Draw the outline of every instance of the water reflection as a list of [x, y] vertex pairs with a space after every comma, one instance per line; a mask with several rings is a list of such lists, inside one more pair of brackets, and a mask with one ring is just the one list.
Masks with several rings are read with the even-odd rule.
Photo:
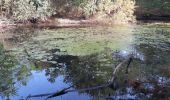
[[[17, 59], [14, 58], [16, 57], [9, 55], [11, 54], [6, 53], [2, 45], [0, 45], [0, 78], [1, 76], [0, 83], [0, 95], [2, 99], [6, 99], [4, 98], [8, 99], [6, 100], [10, 99], [11, 96], [19, 94], [17, 93], [19, 85], [26, 85], [27, 81], [27, 77], [29, 76], [29, 72], [26, 67], [22, 66], [23, 67], [15, 66], [18, 64]], [[18, 86], [16, 86], [16, 83], [18, 83]]]
[[4, 48], [6, 49], [10, 49], [9, 50], [14, 47], [25, 41], [29, 41], [30, 37], [36, 36], [36, 34], [38, 31], [37, 29], [33, 28], [25, 28], [20, 27], [13, 29], [5, 31], [6, 32], [0, 32], [0, 41], [3, 45], [4, 43]]
[[[36, 29], [29, 30], [27, 29], [20, 29], [12, 30], [11, 34], [13, 34], [11, 38], [5, 39], [6, 42], [14, 44], [14, 47], [6, 47], [0, 46], [0, 95], [1, 99], [23, 99], [30, 95], [33, 95], [47, 93], [51, 93], [73, 85], [72, 89], [78, 90], [84, 88], [91, 87], [107, 83], [112, 77], [112, 73], [116, 65], [120, 63], [130, 55], [133, 55], [133, 60], [128, 70], [128, 74], [126, 74], [126, 68], [124, 67], [118, 72], [114, 87], [108, 87], [100, 89], [88, 91], [78, 91], [66, 94], [65, 95], [53, 98], [54, 99], [77, 99], [75, 100], [84, 99], [117, 99], [115, 100], [124, 99], [169, 99], [170, 87], [170, 42], [169, 38], [170, 34], [170, 30], [163, 28], [156, 28], [137, 27], [133, 29], [127, 29], [107, 28], [99, 29], [101, 28], [94, 29], [90, 28], [68, 29], [51, 30], [45, 29], [40, 30]], [[30, 98], [33, 100], [46, 99], [45, 98]], [[3, 42], [4, 45], [7, 45]]]

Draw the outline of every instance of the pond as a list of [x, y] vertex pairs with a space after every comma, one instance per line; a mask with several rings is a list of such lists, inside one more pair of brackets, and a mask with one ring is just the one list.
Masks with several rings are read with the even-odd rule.
[[[122, 26], [106, 27], [102, 26], [62, 28], [38, 28], [35, 26], [30, 28], [26, 27], [19, 27], [0, 33], [0, 99], [5, 100], [79, 100], [121, 100], [123, 99], [138, 100], [157, 99], [166, 100], [170, 99], [170, 26], [162, 25], [143, 24], [143, 25]], [[129, 55], [132, 59], [129, 65], [125, 64], [116, 72], [116, 78], [111, 86], [98, 87], [107, 84], [113, 77], [113, 72], [117, 66], [119, 64], [125, 60], [129, 59]], [[58, 91], [60, 91], [59, 95], [51, 96]], [[63, 91], [68, 89], [68, 92], [63, 93]]]

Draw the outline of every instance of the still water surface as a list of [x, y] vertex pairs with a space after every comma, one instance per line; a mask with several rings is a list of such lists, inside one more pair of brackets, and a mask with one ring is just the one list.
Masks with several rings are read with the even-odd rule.
[[[28, 96], [32, 96], [41, 94], [52, 93], [63, 89], [72, 86], [70, 89], [77, 91], [67, 93], [63, 95], [51, 98], [48, 100], [87, 100], [91, 99], [98, 100], [116, 100], [129, 99], [134, 100], [161, 99], [166, 100], [170, 99], [170, 27], [161, 25], [149, 25], [126, 26], [104, 27], [62, 28], [53, 29], [49, 28], [26, 28], [20, 27], [0, 33], [0, 99], [5, 100], [25, 100]], [[116, 65], [117, 65], [129, 57], [130, 54], [134, 58], [128, 69], [128, 73], [126, 73], [126, 67], [122, 67], [117, 74], [117, 77], [112, 87], [107, 87], [94, 90], [84, 91], [78, 91], [78, 90], [105, 84], [112, 78], [112, 73]], [[31, 97], [27, 100], [44, 100], [49, 96], [44, 96], [42, 97]]]

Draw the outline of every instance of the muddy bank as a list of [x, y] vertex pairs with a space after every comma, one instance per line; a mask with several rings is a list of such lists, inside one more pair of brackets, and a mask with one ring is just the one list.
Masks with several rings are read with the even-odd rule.
[[56, 28], [60, 28], [64, 27], [62, 28], [71, 27], [76, 27], [87, 26], [91, 25], [89, 26], [97, 25], [98, 23], [97, 21], [85, 20], [77, 20], [61, 19], [57, 19], [57, 21], [53, 21], [49, 20], [45, 21], [41, 21], [34, 23], [28, 22], [30, 21], [22, 22], [13, 22], [7, 23], [8, 20], [2, 22], [1, 20], [2, 23], [0, 23], [0, 32], [6, 31], [7, 30], [12, 29], [19, 26], [20, 27], [32, 27], [41, 28], [45, 27]]

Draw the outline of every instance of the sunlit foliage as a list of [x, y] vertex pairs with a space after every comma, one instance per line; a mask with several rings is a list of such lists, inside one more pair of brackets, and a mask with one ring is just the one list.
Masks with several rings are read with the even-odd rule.
[[28, 19], [33, 18], [31, 17], [44, 19], [48, 16], [52, 16], [51, 15], [53, 12], [53, 10], [51, 9], [49, 0], [38, 0], [40, 1], [34, 0], [19, 0], [14, 2], [15, 8], [13, 12], [13, 17], [17, 18], [18, 19], [26, 19], [24, 20]]
[[133, 14], [135, 6], [135, 2], [132, 0], [10, 0], [4, 1], [2, 0], [1, 7], [5, 9], [5, 16], [7, 16], [16, 20], [25, 20], [33, 18], [44, 19], [45, 19], [49, 16], [56, 15], [57, 17], [76, 18], [76, 17], [81, 18], [92, 18], [94, 17], [98, 19], [103, 18], [108, 18], [112, 20], [126, 21], [124, 22], [126, 22], [134, 20]]

